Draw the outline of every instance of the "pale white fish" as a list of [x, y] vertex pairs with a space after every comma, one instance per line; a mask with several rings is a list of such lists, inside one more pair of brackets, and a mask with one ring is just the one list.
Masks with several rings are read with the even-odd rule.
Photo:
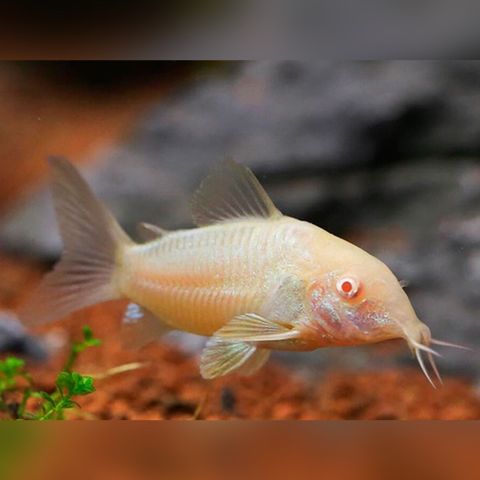
[[64, 250], [61, 260], [45, 278], [36, 293], [19, 314], [23, 322], [29, 325], [46, 323], [93, 304], [116, 299], [130, 299], [124, 321], [124, 336], [132, 346], [139, 347], [173, 329], [210, 337], [201, 357], [201, 374], [208, 379], [235, 372], [254, 374], [267, 360], [272, 349], [306, 351], [324, 347], [368, 344], [396, 338], [404, 338], [416, 356], [423, 371], [433, 385], [421, 355], [426, 351], [435, 374], [440, 377], [432, 357], [438, 354], [429, 347], [430, 343], [445, 344], [431, 339], [430, 330], [418, 319], [402, 286], [385, 264], [361, 249], [311, 224], [280, 214], [250, 169], [230, 161], [224, 162], [204, 181], [192, 199], [193, 218], [198, 228], [186, 230], [168, 231], [149, 224], [141, 224], [139, 230], [146, 243], [136, 243], [129, 238], [106, 208], [95, 196], [74, 167], [64, 159], [52, 159], [53, 194]]

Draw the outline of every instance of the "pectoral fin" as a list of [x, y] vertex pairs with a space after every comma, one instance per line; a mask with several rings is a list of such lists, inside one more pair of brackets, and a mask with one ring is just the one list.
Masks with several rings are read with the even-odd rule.
[[154, 314], [134, 303], [130, 303], [127, 307], [122, 323], [121, 336], [122, 345], [126, 348], [131, 349], [138, 349], [153, 341], [157, 340], [162, 336], [171, 331], [171, 327], [156, 317]]
[[223, 340], [219, 338], [213, 337], [208, 341], [201, 355], [200, 369], [202, 377], [206, 379], [211, 379], [226, 375], [236, 370], [243, 375], [250, 375], [256, 372], [267, 361], [270, 354], [268, 350], [257, 348], [255, 345], [244, 342], [235, 342]]
[[242, 375], [247, 376], [253, 375], [255, 373], [267, 362], [270, 356], [271, 351], [267, 349], [257, 347], [253, 355], [243, 364], [237, 369], [237, 372]]
[[278, 279], [278, 283], [271, 290], [260, 310], [259, 314], [275, 322], [282, 322], [286, 324], [292, 324], [296, 322], [304, 316], [303, 305], [303, 299], [305, 298], [306, 286], [305, 281], [293, 275], [287, 275]]
[[257, 314], [249, 313], [234, 317], [229, 323], [215, 332], [214, 337], [232, 341], [256, 342], [269, 341], [278, 341], [290, 339], [298, 337], [299, 333], [294, 329], [277, 322], [269, 320]]

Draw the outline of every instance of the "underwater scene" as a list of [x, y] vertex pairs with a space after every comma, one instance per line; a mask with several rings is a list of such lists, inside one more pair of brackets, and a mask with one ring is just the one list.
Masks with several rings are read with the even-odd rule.
[[266, 61], [232, 62], [68, 62], [0, 63], [0, 419], [438, 419], [480, 419], [480, 63], [475, 61]]

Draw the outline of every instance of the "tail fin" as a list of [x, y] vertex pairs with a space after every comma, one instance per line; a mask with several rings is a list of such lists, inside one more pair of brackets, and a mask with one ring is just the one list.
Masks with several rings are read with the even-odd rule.
[[117, 264], [124, 247], [133, 243], [106, 208], [95, 196], [73, 165], [66, 160], [52, 157], [49, 161], [51, 167], [53, 183], [52, 190], [59, 228], [64, 244], [64, 250], [60, 261], [51, 273], [47, 274], [36, 292], [18, 314], [24, 324], [31, 325], [46, 323], [63, 317], [72, 312], [91, 305], [120, 297], [113, 278]]

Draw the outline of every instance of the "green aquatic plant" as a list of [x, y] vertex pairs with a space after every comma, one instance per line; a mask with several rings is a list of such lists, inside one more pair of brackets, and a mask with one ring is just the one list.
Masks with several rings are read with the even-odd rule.
[[[0, 410], [4, 411], [13, 419], [49, 420], [53, 419], [58, 420], [64, 419], [66, 410], [80, 407], [74, 398], [94, 393], [95, 389], [93, 377], [72, 371], [80, 353], [89, 348], [101, 345], [101, 341], [94, 337], [92, 330], [87, 325], [82, 328], [83, 341], [72, 343], [66, 363], [57, 376], [55, 384], [55, 389], [52, 393], [36, 390], [31, 376], [25, 369], [25, 362], [21, 359], [11, 356], [0, 362]], [[21, 402], [9, 402], [7, 398], [9, 392], [18, 392], [23, 390]], [[36, 406], [33, 410], [27, 409], [27, 401], [32, 398], [37, 400]]]
[[56, 382], [56, 388], [52, 395], [45, 392], [31, 392], [31, 396], [41, 400], [40, 410], [33, 414], [27, 413], [20, 411], [20, 418], [27, 416], [27, 418], [39, 420], [48, 420], [50, 419], [63, 420], [65, 410], [79, 407], [78, 403], [74, 400], [74, 397], [86, 395], [94, 392], [93, 378], [89, 376], [84, 376], [78, 373], [65, 371], [59, 373]]
[[90, 327], [84, 326], [82, 330], [83, 336], [83, 341], [79, 342], [73, 342], [70, 353], [65, 365], [64, 368], [65, 371], [70, 372], [80, 353], [89, 348], [101, 345], [101, 340], [94, 337], [93, 333]]
[[25, 364], [24, 360], [9, 355], [5, 360], [0, 362], [0, 410], [6, 411], [14, 416], [17, 414], [15, 404], [9, 403], [6, 398], [7, 393], [14, 391], [19, 387], [19, 380], [22, 379], [27, 383], [28, 387], [25, 391], [24, 398], [21, 405], [28, 400], [27, 393], [31, 392], [32, 380], [30, 375], [24, 370]]

